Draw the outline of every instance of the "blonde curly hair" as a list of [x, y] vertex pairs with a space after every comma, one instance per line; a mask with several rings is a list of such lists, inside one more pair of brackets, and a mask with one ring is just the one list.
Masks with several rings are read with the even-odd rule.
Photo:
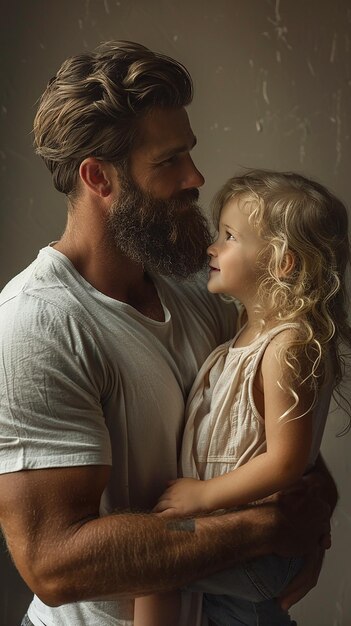
[[[350, 416], [350, 405], [340, 389], [351, 347], [351, 329], [348, 317], [348, 306], [349, 300], [346, 287], [346, 275], [350, 264], [351, 254], [348, 230], [348, 215], [344, 204], [322, 185], [295, 173], [285, 173], [262, 170], [252, 170], [241, 175], [230, 178], [215, 196], [212, 207], [214, 222], [218, 228], [221, 211], [224, 205], [235, 197], [249, 205], [249, 220], [267, 243], [261, 262], [267, 272], [260, 285], [258, 299], [262, 319], [262, 331], [268, 323], [294, 322], [297, 329], [289, 345], [283, 347], [278, 357], [285, 373], [283, 384], [296, 399], [293, 387], [308, 381], [316, 394], [321, 385], [332, 377], [334, 389], [338, 391], [337, 402], [343, 405]], [[285, 270], [288, 256], [292, 259], [290, 271]], [[308, 363], [307, 380], [305, 368]]]

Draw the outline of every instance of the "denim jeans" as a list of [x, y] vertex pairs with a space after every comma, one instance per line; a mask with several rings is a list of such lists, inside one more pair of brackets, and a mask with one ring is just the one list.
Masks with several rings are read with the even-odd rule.
[[232, 569], [221, 572], [205, 580], [198, 581], [191, 588], [204, 591], [204, 610], [207, 616], [218, 626], [293, 626], [294, 623], [286, 612], [282, 610], [276, 598], [301, 568], [302, 559], [283, 558], [272, 555], [251, 561]]

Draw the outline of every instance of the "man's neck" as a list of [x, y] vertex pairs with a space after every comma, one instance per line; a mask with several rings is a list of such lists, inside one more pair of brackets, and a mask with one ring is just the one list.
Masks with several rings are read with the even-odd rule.
[[97, 290], [113, 299], [127, 303], [144, 315], [158, 321], [164, 321], [164, 314], [162, 305], [159, 299], [157, 291], [150, 277], [146, 274], [142, 265], [129, 259], [110, 243], [97, 239], [96, 234], [88, 240], [83, 237], [74, 237], [66, 230], [62, 237], [53, 247], [70, 259], [76, 269], [83, 277], [88, 282]]

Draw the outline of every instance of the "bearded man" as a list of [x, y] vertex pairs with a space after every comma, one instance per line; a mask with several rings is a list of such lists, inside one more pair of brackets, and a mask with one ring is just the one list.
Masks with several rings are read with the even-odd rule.
[[[133, 623], [133, 597], [184, 585], [246, 559], [274, 552], [287, 555], [311, 552], [319, 567], [324, 547], [318, 539], [329, 534], [330, 505], [335, 503], [335, 486], [326, 471], [319, 474], [318, 483], [326, 486], [323, 500], [304, 486], [298, 498], [292, 494], [244, 510], [173, 522], [150, 512], [168, 483], [177, 476], [177, 460], [183, 427], [184, 401], [199, 367], [215, 346], [233, 336], [236, 322], [233, 308], [206, 291], [204, 280], [196, 276], [205, 263], [210, 232], [197, 204], [198, 188], [205, 182], [189, 155], [196, 142], [185, 108], [192, 100], [192, 82], [186, 69], [176, 61], [130, 42], [113, 42], [65, 61], [42, 95], [34, 125], [36, 150], [51, 171], [55, 187], [68, 199], [68, 224], [60, 240], [41, 250], [36, 260], [4, 288], [0, 302], [1, 353], [1, 382], [0, 521], [15, 564], [35, 596], [22, 624], [38, 626], [115, 626]], [[300, 581], [288, 600], [304, 594], [310, 584]], [[183, 624], [195, 624], [184, 603]]]

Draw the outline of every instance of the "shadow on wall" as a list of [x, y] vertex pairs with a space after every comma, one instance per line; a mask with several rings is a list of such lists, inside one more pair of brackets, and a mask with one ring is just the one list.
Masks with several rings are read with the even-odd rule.
[[0, 586], [0, 626], [20, 626], [22, 618], [26, 611], [32, 598], [33, 594], [28, 588], [22, 580], [14, 566], [8, 553], [4, 539], [0, 531], [0, 574], [2, 582]]

